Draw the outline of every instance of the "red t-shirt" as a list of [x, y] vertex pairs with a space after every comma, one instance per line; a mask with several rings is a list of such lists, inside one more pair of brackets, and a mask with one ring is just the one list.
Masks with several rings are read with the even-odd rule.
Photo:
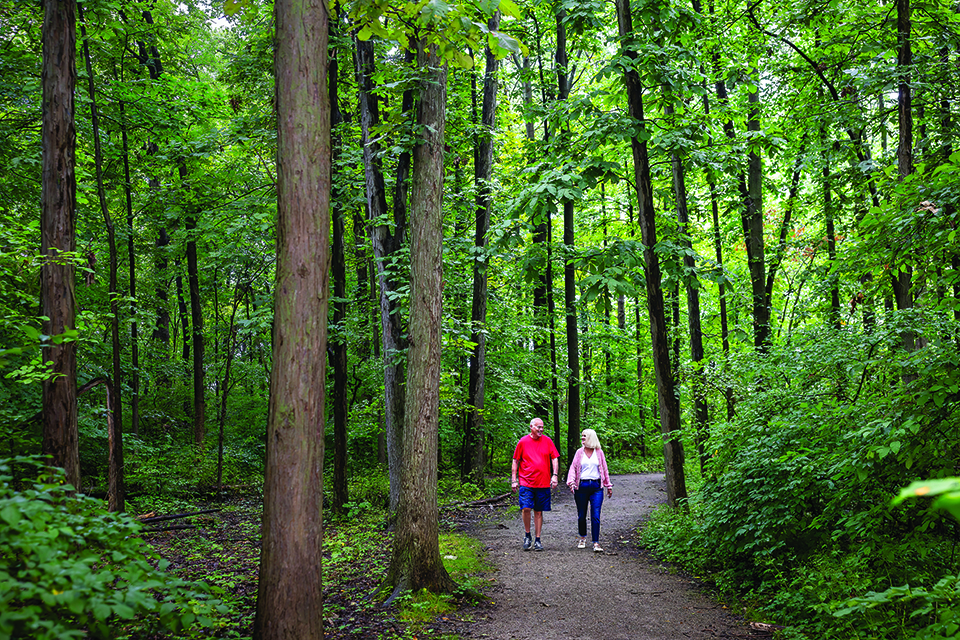
[[552, 440], [547, 435], [542, 435], [535, 441], [529, 434], [519, 440], [512, 458], [518, 461], [518, 479], [521, 486], [533, 488], [550, 488], [552, 472], [551, 465], [551, 459], [559, 458], [559, 454]]

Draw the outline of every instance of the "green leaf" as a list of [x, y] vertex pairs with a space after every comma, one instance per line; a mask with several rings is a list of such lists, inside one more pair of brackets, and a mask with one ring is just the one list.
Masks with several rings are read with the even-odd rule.
[[0, 517], [9, 525], [13, 525], [19, 522], [21, 518], [21, 513], [18, 507], [13, 504], [7, 504], [0, 512]]
[[923, 497], [930, 497], [939, 495], [950, 492], [960, 491], [960, 478], [947, 478], [943, 479], [938, 479], [922, 481], [916, 481], [912, 483], [907, 487], [902, 489], [900, 493], [892, 502], [894, 506], [901, 503], [908, 498]]
[[103, 603], [99, 603], [93, 606], [93, 613], [96, 619], [101, 621], [105, 621], [111, 614], [112, 610], [109, 606]]
[[508, 16], [519, 20], [522, 18], [522, 14], [517, 4], [512, 1], [514, 0], [500, 0], [499, 5], [499, 9], [504, 16]]

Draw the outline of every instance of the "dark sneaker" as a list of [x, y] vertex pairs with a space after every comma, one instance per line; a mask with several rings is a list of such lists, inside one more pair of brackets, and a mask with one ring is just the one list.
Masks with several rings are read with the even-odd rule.
[[543, 551], [543, 547], [541, 542], [538, 538], [533, 544], [533, 551]]
[[523, 540], [522, 547], [523, 551], [530, 550], [530, 549], [533, 542], [532, 538], [529, 536], [525, 536]]

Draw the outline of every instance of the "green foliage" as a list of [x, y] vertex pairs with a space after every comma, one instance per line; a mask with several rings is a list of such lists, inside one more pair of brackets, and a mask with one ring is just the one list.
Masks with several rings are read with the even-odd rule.
[[[119, 627], [157, 626], [191, 635], [218, 626], [217, 615], [225, 610], [203, 584], [184, 581], [163, 572], [166, 563], [160, 560], [155, 568], [147, 559], [158, 560], [137, 536], [140, 525], [127, 516], [106, 513], [98, 500], [82, 495], [73, 495], [71, 486], [64, 484], [62, 473], [48, 471], [39, 458], [18, 458], [0, 461], [0, 517], [4, 522], [0, 534], [0, 638], [28, 637], [40, 640], [89, 636], [101, 638], [115, 637]], [[28, 472], [17, 480], [10, 474], [13, 465]]]
[[[881, 592], [869, 592], [861, 597], [851, 598], [843, 602], [843, 606], [834, 611], [834, 615], [839, 617], [848, 616], [857, 618], [861, 628], [875, 630], [876, 638], [900, 638], [908, 636], [920, 640], [943, 640], [956, 638], [960, 629], [960, 578], [951, 575], [943, 578], [930, 588], [912, 588], [908, 585], [892, 587]], [[891, 625], [891, 621], [903, 621], [898, 624]], [[921, 629], [913, 630], [919, 624]]]
[[[664, 558], [706, 576], [731, 597], [757, 603], [758, 612], [787, 624], [806, 637], [847, 638], [937, 637], [952, 630], [956, 583], [941, 578], [952, 570], [950, 521], [913, 503], [892, 511], [890, 501], [902, 506], [908, 497], [939, 499], [938, 507], [953, 508], [958, 484], [949, 476], [960, 433], [955, 385], [957, 348], [952, 340], [931, 339], [924, 348], [909, 352], [900, 349], [902, 332], [944, 336], [938, 315], [897, 314], [871, 334], [817, 329], [793, 333], [791, 346], [774, 346], [761, 358], [737, 356], [740, 401], [734, 421], [714, 425], [706, 447], [709, 460], [700, 492], [688, 502], [689, 512], [665, 510], [656, 514], [644, 528], [643, 539]], [[911, 483], [919, 475], [935, 479]]]

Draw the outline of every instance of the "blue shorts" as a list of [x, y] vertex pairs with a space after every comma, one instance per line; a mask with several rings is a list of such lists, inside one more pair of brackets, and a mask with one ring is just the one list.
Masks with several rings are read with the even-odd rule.
[[538, 512], [543, 511], [551, 511], [551, 488], [534, 488], [519, 486], [519, 505], [521, 509], [531, 509]]

